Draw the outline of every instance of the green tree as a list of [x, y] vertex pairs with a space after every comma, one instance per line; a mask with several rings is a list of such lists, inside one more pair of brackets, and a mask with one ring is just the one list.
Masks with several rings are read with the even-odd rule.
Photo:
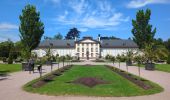
[[63, 38], [62, 34], [58, 33], [55, 35], [54, 34], [54, 39], [58, 40], [62, 40]]
[[74, 39], [76, 38], [74, 37], [79, 38], [80, 34], [80, 31], [76, 28], [72, 28], [72, 30], [71, 28], [65, 37], [67, 39]]
[[150, 43], [152, 44], [146, 44], [145, 49], [143, 49], [144, 56], [147, 63], [153, 63], [154, 59], [155, 61], [160, 60], [165, 60], [165, 58], [167, 58], [168, 53], [167, 49], [161, 46], [155, 46], [154, 43]]
[[170, 55], [169, 53], [167, 60], [167, 64], [170, 64]]
[[136, 20], [132, 20], [133, 30], [132, 28], [133, 37], [134, 35], [133, 39], [137, 44], [139, 47], [140, 48], [144, 48], [145, 45], [144, 44], [152, 43], [154, 39], [154, 36], [156, 32], [156, 28], [155, 27], [152, 31], [152, 25], [150, 24], [149, 23], [150, 18], [151, 14], [151, 10], [149, 9], [147, 9], [145, 13], [144, 10], [140, 10], [138, 11], [136, 16]]
[[165, 46], [168, 50], [170, 53], [170, 37], [168, 40], [164, 42]]
[[1, 42], [0, 45], [0, 57], [4, 57], [8, 58], [10, 53], [11, 48], [13, 48], [14, 44], [12, 41], [8, 40], [8, 41]]
[[41, 22], [40, 17], [40, 13], [36, 11], [36, 7], [32, 5], [26, 5], [24, 9], [22, 10], [22, 14], [19, 16], [20, 20], [20, 24], [19, 28], [20, 34], [20, 38], [25, 50], [22, 51], [26, 52], [24, 51], [29, 52], [25, 54], [29, 56], [30, 56], [31, 52], [30, 54], [31, 50], [32, 50], [36, 48], [40, 42], [41, 38], [44, 33], [44, 24]]

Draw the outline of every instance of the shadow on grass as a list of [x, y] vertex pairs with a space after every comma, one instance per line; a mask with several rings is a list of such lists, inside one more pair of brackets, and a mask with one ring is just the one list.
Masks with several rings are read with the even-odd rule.
[[0, 76], [8, 76], [8, 73], [11, 71], [7, 70], [5, 71], [0, 71]]

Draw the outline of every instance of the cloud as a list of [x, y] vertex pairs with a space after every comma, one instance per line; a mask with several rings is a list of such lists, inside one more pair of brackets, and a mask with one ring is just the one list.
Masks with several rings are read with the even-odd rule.
[[44, 0], [44, 2], [51, 2], [55, 4], [59, 4], [60, 2], [60, 0]]
[[129, 8], [138, 8], [143, 7], [150, 4], [162, 4], [169, 3], [170, 1], [170, 0], [132, 0], [126, 5], [128, 9]]
[[13, 41], [18, 41], [19, 40], [18, 29], [18, 25], [13, 24], [5, 22], [4, 23], [0, 23], [0, 42], [5, 41], [7, 41], [9, 39]]
[[111, 3], [111, 2], [104, 0], [106, 1], [102, 1], [98, 0], [92, 2], [94, 3], [87, 1], [89, 0], [79, 0], [79, 2], [75, 0], [71, 1], [67, 4], [68, 8], [71, 8], [71, 11], [67, 9], [65, 10], [63, 14], [58, 15], [53, 21], [57, 24], [64, 25], [71, 25], [81, 27], [86, 27], [87, 29], [94, 28], [100, 28], [104, 29], [105, 28], [109, 29], [108, 27], [112, 28], [121, 24], [121, 23], [129, 21], [129, 17], [128, 16], [124, 16], [123, 13], [118, 12], [116, 11]]
[[81, 32], [85, 32], [88, 31], [88, 28], [85, 28], [81, 27], [77, 29]]
[[14, 24], [8, 23], [0, 23], [0, 30], [9, 30], [18, 29], [18, 26]]
[[9, 39], [15, 42], [19, 40], [19, 35], [16, 31], [16, 34], [15, 32], [7, 31], [3, 32], [5, 31], [0, 31], [0, 42], [5, 41], [7, 41]]

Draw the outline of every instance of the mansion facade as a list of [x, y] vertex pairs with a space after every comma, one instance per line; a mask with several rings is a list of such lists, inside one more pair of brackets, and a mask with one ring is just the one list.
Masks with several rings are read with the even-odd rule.
[[36, 49], [32, 51], [36, 53], [38, 57], [42, 57], [46, 55], [46, 53], [50, 47], [51, 49], [51, 53], [55, 56], [57, 55], [62, 56], [69, 55], [74, 57], [78, 57], [81, 59], [95, 59], [100, 57], [104, 57], [107, 55], [117, 56], [118, 54], [120, 55], [124, 54], [129, 50], [137, 50], [138, 48], [137, 44], [133, 41], [131, 40], [111, 39], [105, 40], [100, 40], [100, 37], [97, 38], [99, 39], [94, 39], [91, 37], [83, 37], [83, 39], [79, 40], [46, 40], [42, 41]]

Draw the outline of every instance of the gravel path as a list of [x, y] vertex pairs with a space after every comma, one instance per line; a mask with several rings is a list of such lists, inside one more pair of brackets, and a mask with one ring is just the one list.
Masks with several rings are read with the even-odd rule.
[[[29, 72], [18, 72], [10, 74], [6, 80], [1, 80], [0, 83], [0, 100], [170, 100], [170, 73], [167, 73], [159, 71], [147, 71], [142, 68], [141, 71], [141, 76], [147, 79], [157, 83], [161, 85], [165, 90], [162, 92], [157, 94], [144, 96], [128, 97], [95, 97], [77, 96], [51, 96], [35, 94], [26, 92], [22, 90], [22, 86], [28, 82], [38, 77], [39, 77], [39, 73], [29, 74]], [[131, 66], [133, 67], [129, 67], [129, 72], [130, 72], [137, 75], [138, 74], [138, 70], [137, 67]], [[50, 72], [50, 66], [43, 66], [44, 72], [46, 73]], [[103, 64], [105, 63], [84, 62], [82, 63], [75, 63], [78, 64]], [[121, 64], [121, 69], [126, 70], [125, 65], [126, 64]], [[113, 65], [117, 67], [119, 65], [117, 64]], [[57, 66], [53, 67], [56, 68], [57, 68]], [[112, 64], [106, 63], [110, 65]], [[62, 65], [61, 63], [60, 65]]]

